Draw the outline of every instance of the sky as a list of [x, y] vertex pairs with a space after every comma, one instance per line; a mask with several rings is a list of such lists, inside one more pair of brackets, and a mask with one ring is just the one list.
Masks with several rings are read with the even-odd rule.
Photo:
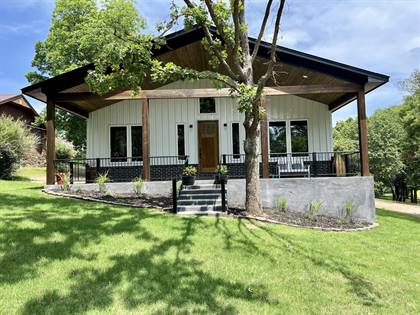
[[[370, 93], [366, 96], [367, 112], [369, 116], [377, 109], [391, 106], [402, 102], [404, 94], [398, 87], [398, 83], [409, 76], [414, 69], [420, 69], [420, 0], [288, 0], [282, 19], [280, 45], [390, 76], [390, 82]], [[46, 38], [51, 19], [51, 13], [54, 7], [54, 0], [0, 0], [0, 94], [11, 93], [19, 93], [21, 88], [28, 85], [24, 74], [31, 70], [31, 62], [34, 52], [35, 43]], [[167, 18], [169, 13], [168, 0], [138, 0], [136, 5], [141, 15], [145, 17], [149, 27], [148, 31], [153, 32], [156, 23]], [[247, 18], [250, 36], [256, 37], [265, 7], [266, 0], [247, 0]], [[356, 104], [354, 102], [333, 113], [333, 122], [356, 116]], [[30, 99], [37, 110], [42, 110], [44, 104]], [[264, 39], [269, 40], [272, 32], [273, 18]]]

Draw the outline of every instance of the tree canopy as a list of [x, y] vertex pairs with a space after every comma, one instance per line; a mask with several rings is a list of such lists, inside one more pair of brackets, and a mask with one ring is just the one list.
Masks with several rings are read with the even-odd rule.
[[[32, 63], [34, 70], [25, 74], [28, 81], [33, 84], [50, 77], [55, 76], [93, 62], [100, 60], [96, 63], [101, 71], [100, 65], [106, 65], [102, 60], [105, 56], [116, 63], [118, 58], [123, 55], [126, 57], [131, 46], [125, 45], [120, 36], [138, 35], [140, 30], [145, 27], [145, 22], [139, 15], [133, 1], [127, 0], [106, 0], [99, 3], [95, 0], [57, 0], [47, 38], [43, 41], [36, 42], [35, 53]], [[62, 110], [58, 109], [56, 117], [57, 125], [57, 131], [67, 140], [72, 142], [79, 151], [83, 151], [86, 145], [86, 124], [85, 120]], [[116, 88], [127, 83], [122, 80], [125, 76], [112, 75], [112, 80], [107, 81], [109, 89]], [[133, 74], [138, 70], [144, 70], [144, 66], [140, 69], [125, 58], [124, 67], [131, 66], [130, 70]], [[150, 53], [149, 45], [141, 46], [146, 55]], [[43, 113], [40, 117], [46, 117]]]
[[[414, 194], [420, 185], [420, 72], [416, 69], [408, 80], [402, 81], [401, 86], [409, 93], [402, 104], [378, 110], [368, 119], [368, 138], [370, 171], [374, 175], [377, 195], [383, 193], [384, 186], [393, 191], [395, 199], [402, 199], [403, 187], [408, 187]], [[337, 122], [333, 132], [334, 150], [341, 151], [358, 150], [358, 128], [356, 119], [350, 118], [344, 121]]]

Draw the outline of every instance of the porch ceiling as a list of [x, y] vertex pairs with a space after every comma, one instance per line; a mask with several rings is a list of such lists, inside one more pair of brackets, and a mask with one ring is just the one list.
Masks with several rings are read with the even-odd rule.
[[[331, 86], [351, 83], [363, 86], [366, 93], [387, 82], [389, 77], [317, 57], [278, 46], [277, 56], [279, 61], [275, 67], [275, 78], [269, 80], [268, 85], [274, 87], [302, 85], [326, 85]], [[156, 57], [164, 62], [171, 61], [180, 66], [193, 68], [199, 70], [210, 70], [208, 63], [209, 57], [201, 43], [202, 33], [201, 29], [195, 29], [191, 31], [181, 31], [168, 36], [167, 45], [155, 53]], [[91, 92], [84, 80], [87, 72], [94, 65], [88, 65], [31, 86], [26, 87], [21, 91], [25, 94], [45, 102], [47, 93], [66, 93], [66, 95]], [[120, 100], [109, 100], [92, 94], [91, 97], [72, 99], [65, 101], [56, 102], [57, 106], [81, 116], [87, 117], [88, 113], [115, 103]], [[328, 105], [331, 111], [335, 110], [354, 100], [357, 94], [345, 92], [339, 93], [298, 94], [299, 96]], [[255, 76], [259, 77], [266, 70], [270, 46], [268, 43], [263, 43], [259, 50]], [[153, 90], [163, 85], [146, 80], [141, 88], [145, 90]], [[106, 96], [108, 96], [122, 91], [115, 91]], [[251, 38], [251, 47], [254, 42]]]

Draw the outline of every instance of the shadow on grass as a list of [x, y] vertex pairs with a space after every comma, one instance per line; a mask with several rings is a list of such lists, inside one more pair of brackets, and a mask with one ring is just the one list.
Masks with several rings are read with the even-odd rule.
[[[283, 248], [300, 259], [302, 258], [308, 260], [314, 265], [322, 268], [330, 272], [339, 273], [347, 280], [349, 287], [348, 292], [357, 297], [362, 304], [368, 306], [375, 306], [379, 307], [382, 305], [381, 300], [381, 293], [367, 277], [360, 273], [354, 271], [354, 264], [349, 264], [344, 261], [339, 259], [339, 255], [331, 255], [324, 251], [317, 250], [313, 248], [309, 249], [309, 250], [298, 244], [298, 242], [273, 231], [267, 225], [259, 224], [257, 226], [271, 237], [283, 244]], [[326, 233], [324, 232], [318, 232], [319, 233]]]
[[[0, 231], [0, 250], [3, 254], [0, 259], [0, 283], [13, 284], [29, 278], [36, 278], [38, 269], [54, 261], [76, 258], [88, 261], [98, 259], [94, 254], [82, 253], [80, 249], [100, 242], [103, 237], [121, 233], [129, 233], [142, 242], [147, 242], [152, 246], [129, 254], [116, 254], [110, 257], [111, 266], [106, 268], [87, 267], [74, 269], [67, 276], [73, 284], [65, 291], [49, 290], [41, 295], [26, 302], [20, 311], [23, 314], [56, 314], [81, 313], [93, 310], [104, 310], [113, 306], [116, 292], [123, 300], [123, 309], [132, 310], [140, 306], [151, 305], [156, 314], [178, 313], [212, 313], [235, 314], [239, 311], [227, 302], [229, 298], [271, 304], [278, 303], [269, 298], [267, 287], [254, 285], [251, 292], [246, 283], [218, 277], [202, 269], [202, 261], [190, 259], [188, 255], [195, 244], [192, 237], [207, 227], [201, 218], [180, 218], [170, 223], [167, 228], [172, 230], [172, 238], [161, 240], [142, 225], [142, 221], [146, 219], [153, 227], [153, 218], [166, 220], [162, 215], [143, 209], [113, 207], [101, 204], [44, 196], [34, 197], [1, 193], [0, 204], [8, 204], [8, 213], [0, 214], [5, 225]], [[50, 240], [56, 235], [62, 235], [61, 241]]]

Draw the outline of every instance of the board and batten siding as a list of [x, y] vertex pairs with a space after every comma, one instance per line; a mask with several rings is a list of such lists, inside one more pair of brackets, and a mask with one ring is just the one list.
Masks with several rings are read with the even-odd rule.
[[[198, 147], [197, 122], [201, 120], [218, 120], [219, 126], [219, 154], [232, 154], [232, 123], [240, 123], [240, 153], [244, 153], [242, 145], [246, 133], [242, 125], [244, 117], [237, 109], [235, 100], [230, 97], [215, 98], [216, 114], [200, 114], [199, 98], [179, 99], [149, 99], [150, 132], [150, 156], [172, 156], [177, 155], [177, 124], [183, 124], [185, 129], [185, 152], [189, 157], [189, 162], [193, 164], [198, 163]], [[268, 120], [286, 120], [289, 124], [290, 120], [308, 120], [308, 126], [309, 152], [323, 152], [332, 150], [332, 127], [331, 114], [326, 105], [296, 96], [289, 95], [285, 96], [267, 96], [267, 108]], [[142, 100], [125, 100], [90, 113], [87, 125], [87, 157], [92, 158], [110, 156], [109, 127], [123, 125], [141, 125]], [[196, 82], [173, 82], [160, 89], [206, 88], [213, 87], [210, 81], [204, 80]], [[127, 151], [131, 153], [131, 147]]]
[[[87, 122], [87, 158], [110, 158], [110, 126], [134, 126], [142, 125], [142, 100], [125, 100], [100, 109], [90, 113]], [[130, 132], [127, 133], [128, 143], [131, 143]], [[129, 145], [128, 154], [130, 155], [131, 151], [131, 147]]]

